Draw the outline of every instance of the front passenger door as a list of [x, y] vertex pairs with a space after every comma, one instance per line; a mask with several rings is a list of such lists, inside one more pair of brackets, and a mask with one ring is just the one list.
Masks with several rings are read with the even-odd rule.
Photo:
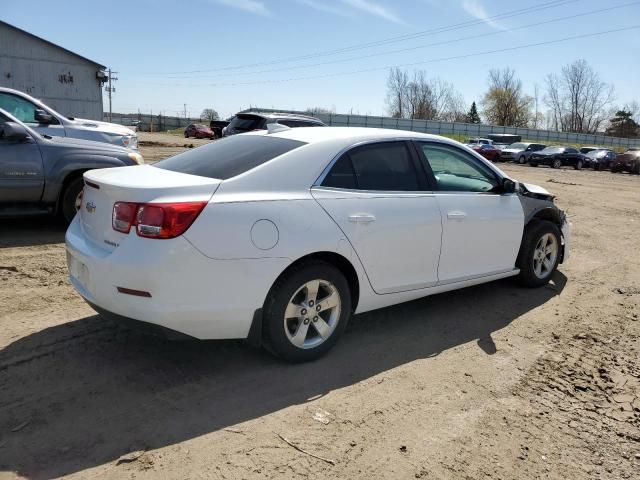
[[418, 142], [428, 168], [433, 174], [437, 185], [436, 196], [442, 218], [442, 245], [438, 270], [439, 284], [446, 284], [513, 270], [520, 245], [524, 224], [524, 214], [518, 195], [514, 193], [502, 194], [500, 190], [500, 180], [493, 170], [478, 159], [453, 145], [427, 142]]
[[[0, 132], [0, 204], [38, 202], [41, 198], [44, 185], [44, 176], [42, 158], [38, 145], [32, 137], [22, 141], [5, 139]], [[0, 114], [0, 130], [2, 130], [7, 119]]]

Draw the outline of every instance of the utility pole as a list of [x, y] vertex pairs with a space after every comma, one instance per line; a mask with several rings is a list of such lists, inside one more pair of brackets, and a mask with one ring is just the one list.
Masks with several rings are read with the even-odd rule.
[[112, 122], [112, 95], [115, 91], [115, 87], [113, 87], [112, 82], [119, 80], [114, 75], [119, 72], [113, 72], [109, 67], [108, 72], [108, 86], [104, 89], [108, 92], [109, 106], [109, 122]]

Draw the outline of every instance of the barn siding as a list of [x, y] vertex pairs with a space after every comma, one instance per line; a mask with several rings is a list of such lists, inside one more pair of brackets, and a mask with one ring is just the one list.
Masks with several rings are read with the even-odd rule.
[[66, 50], [0, 22], [0, 86], [20, 90], [40, 100], [65, 116], [101, 120], [103, 115], [102, 85], [96, 75], [103, 67]]

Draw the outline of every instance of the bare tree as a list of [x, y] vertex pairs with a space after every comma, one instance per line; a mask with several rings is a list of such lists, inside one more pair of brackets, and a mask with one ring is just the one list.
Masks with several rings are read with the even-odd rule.
[[466, 116], [466, 106], [464, 100], [460, 94], [456, 92], [452, 84], [438, 78], [429, 79], [425, 71], [414, 71], [411, 78], [408, 73], [397, 68], [390, 71], [388, 81], [387, 102], [390, 114], [396, 118], [426, 119], [459, 121]]
[[406, 113], [406, 97], [409, 80], [406, 72], [397, 67], [390, 70], [387, 82], [387, 102], [390, 115], [395, 118], [404, 118]]
[[546, 92], [544, 100], [551, 111], [553, 129], [564, 131], [582, 133], [594, 133], [601, 130], [608, 118], [608, 110], [614, 98], [614, 87], [601, 80], [599, 74], [591, 68], [585, 60], [578, 60], [562, 68], [561, 75], [549, 74], [546, 78]]
[[219, 120], [219, 115], [217, 111], [211, 108], [205, 108], [200, 115], [200, 119], [203, 120], [209, 120], [207, 121], [215, 120]]
[[482, 99], [483, 113], [487, 123], [497, 125], [523, 127], [528, 125], [531, 115], [531, 106], [533, 99], [523, 93], [522, 82], [515, 75], [515, 70], [508, 68], [502, 70], [494, 69], [489, 72], [489, 88]]

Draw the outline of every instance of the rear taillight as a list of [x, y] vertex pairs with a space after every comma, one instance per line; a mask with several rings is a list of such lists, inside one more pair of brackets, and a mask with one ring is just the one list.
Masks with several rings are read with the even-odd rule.
[[138, 204], [126, 202], [116, 202], [113, 207], [112, 220], [112, 226], [114, 230], [124, 233], [129, 233], [131, 226], [135, 225], [136, 213], [138, 208]]
[[174, 238], [182, 234], [190, 227], [208, 202], [160, 203], [138, 204], [125, 202], [115, 202], [113, 212], [113, 229], [127, 234], [131, 227], [135, 226], [138, 236], [148, 238], [165, 239]]

